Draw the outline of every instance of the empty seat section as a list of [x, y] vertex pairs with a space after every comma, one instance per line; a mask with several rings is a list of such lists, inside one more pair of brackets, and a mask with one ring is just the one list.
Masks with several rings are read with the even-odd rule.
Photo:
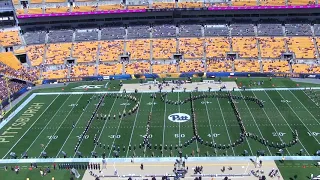
[[124, 9], [124, 5], [120, 4], [108, 4], [104, 5], [100, 5], [98, 6], [98, 10], [120, 10]]
[[173, 54], [177, 53], [176, 52], [176, 40], [172, 38], [168, 39], [153, 39], [152, 45], [153, 53], [153, 59], [168, 59], [172, 58]]
[[237, 72], [260, 72], [260, 65], [258, 60], [234, 60], [234, 69], [235, 67], [234, 71]]
[[30, 61], [32, 66], [40, 66], [38, 65], [42, 64], [44, 56], [44, 51], [45, 45], [34, 45], [30, 46], [26, 46], [27, 55], [28, 55]]
[[182, 37], [202, 37], [202, 26], [200, 25], [180, 25], [179, 29], [180, 31], [179, 36]]
[[201, 58], [203, 57], [204, 47], [204, 39], [202, 38], [180, 38], [179, 41], [180, 53], [182, 53], [184, 58]]
[[135, 40], [128, 40], [126, 43], [126, 50], [130, 55], [130, 59], [137, 60], [149, 60], [150, 58], [150, 39], [139, 39]]
[[152, 66], [152, 72], [155, 73], [160, 73], [158, 74], [167, 73], [177, 73], [177, 65], [175, 63], [167, 64], [162, 64], [155, 62]]
[[232, 0], [232, 6], [257, 6], [257, 1], [259, 0]]
[[17, 16], [22, 15], [24, 15], [28, 13], [24, 11], [26, 10], [24, 9], [15, 9], [15, 11], [17, 15]]
[[95, 75], [96, 67], [97, 66], [88, 64], [86, 65], [78, 65], [72, 66], [70, 74], [70, 77], [80, 77], [93, 76]]
[[171, 24], [165, 24], [161, 25], [157, 25], [153, 26], [152, 32], [152, 36], [153, 38], [166, 37], [176, 37], [176, 26]]
[[285, 27], [286, 31], [285, 31], [287, 36], [310, 36], [312, 35], [311, 26], [308, 24], [285, 24]]
[[286, 60], [280, 61], [282, 60], [266, 60], [262, 61], [263, 68], [263, 72], [276, 72], [289, 73], [290, 71], [290, 69], [287, 61]]
[[254, 27], [254, 25], [252, 24], [231, 24], [230, 27], [231, 31], [231, 35], [234, 36], [255, 36]]
[[123, 27], [105, 27], [101, 29], [101, 40], [109, 40], [120, 39], [124, 39], [125, 37], [126, 31], [125, 33], [125, 28]]
[[81, 62], [91, 62], [96, 61], [97, 56], [97, 52], [98, 42], [79, 42], [74, 44], [73, 53], [73, 57], [76, 58], [78, 63]]
[[81, 5], [73, 7], [72, 12], [92, 12], [96, 11], [97, 6], [90, 6], [82, 5], [80, 6]]
[[230, 45], [229, 40], [230, 39], [221, 37], [218, 37], [214, 38], [207, 38], [205, 39], [206, 47], [206, 57], [210, 58], [213, 57], [225, 57], [227, 52], [230, 52]]
[[31, 8], [27, 9], [27, 14], [43, 14], [44, 13], [42, 8]]
[[19, 36], [18, 31], [2, 31], [4, 32], [0, 32], [0, 45], [5, 47], [10, 46], [20, 45], [21, 43], [20, 37]]
[[292, 64], [292, 72], [295, 73], [313, 73], [312, 70], [312, 65], [310, 64], [303, 64], [295, 63], [297, 64]]
[[116, 64], [100, 64], [98, 67], [98, 75], [113, 75], [122, 74], [122, 64], [118, 63]]
[[280, 24], [258, 24], [257, 26], [257, 30], [258, 36], [283, 36], [283, 34], [282, 25]]
[[232, 61], [228, 60], [207, 60], [207, 72], [232, 72]]
[[285, 6], [286, 4], [286, 0], [259, 0], [260, 2], [260, 6]]
[[150, 38], [150, 26], [145, 25], [142, 25], [138, 26], [129, 26], [127, 29], [128, 34], [127, 35], [128, 39], [146, 38]]
[[44, 31], [29, 31], [31, 32], [27, 32], [23, 35], [26, 43], [29, 44], [44, 44], [45, 42], [46, 32]]
[[68, 73], [68, 69], [58, 69], [56, 70], [49, 70], [43, 71], [42, 75], [43, 79], [58, 79], [67, 78]]
[[203, 60], [192, 60], [188, 61], [180, 61], [179, 64], [179, 68], [181, 73], [188, 72], [203, 72], [205, 71], [205, 67], [204, 62], [201, 61]]
[[205, 36], [209, 37], [210, 36], [229, 36], [229, 27], [228, 29], [227, 25], [205, 25], [204, 28], [204, 32]]
[[150, 63], [148, 62], [133, 62], [135, 63], [126, 64], [125, 66], [125, 70], [126, 74], [141, 74], [150, 73]]
[[52, 13], [65, 13], [70, 12], [70, 8], [68, 7], [57, 7], [53, 8], [47, 8], [45, 9], [45, 13], [49, 14]]
[[76, 30], [75, 41], [93, 41], [98, 40], [98, 30], [96, 29], [82, 29], [80, 30]]
[[204, 7], [204, 3], [200, 1], [198, 2], [178, 2], [178, 8], [200, 8]]
[[288, 0], [288, 4], [289, 6], [302, 5], [315, 5], [316, 3], [316, 1], [314, 0]]
[[316, 36], [320, 36], [320, 24], [314, 24], [314, 33]]
[[285, 42], [284, 38], [278, 37], [263, 37], [259, 38], [258, 38], [260, 46], [261, 56], [261, 57], [266, 58], [279, 58], [283, 52], [284, 53], [286, 51], [285, 48]]
[[175, 8], [175, 3], [173, 2], [153, 2], [152, 4], [152, 8], [155, 9], [170, 9]]
[[313, 41], [311, 37], [291, 37], [289, 38], [288, 39], [288, 47], [290, 52], [294, 52], [296, 57], [296, 58], [300, 59], [303, 58], [314, 59], [316, 58], [316, 54], [314, 45]]
[[129, 6], [128, 4], [127, 9], [131, 10], [142, 9], [146, 9], [150, 7], [147, 5], [131, 5]]
[[252, 37], [240, 37], [238, 38], [232, 38], [232, 43], [233, 51], [238, 52], [240, 57], [253, 58], [257, 58], [258, 56], [258, 50], [256, 40], [256, 38]]
[[100, 48], [99, 55], [100, 61], [115, 61], [119, 60], [119, 56], [123, 55], [124, 51], [124, 42], [120, 40], [116, 41], [104, 41], [100, 42]]
[[6, 65], [15, 70], [17, 70], [21, 68], [22, 68], [22, 66], [20, 62], [15, 55], [11, 52], [2, 52], [4, 53], [0, 53], [0, 62]]
[[40, 4], [44, 1], [42, 0], [30, 0], [30, 3], [33, 4]]
[[60, 43], [56, 44], [49, 44], [47, 45], [46, 58], [46, 64], [64, 64], [66, 58], [70, 57], [71, 55], [71, 48], [72, 44], [70, 43]]
[[69, 30], [65, 29], [67, 30], [55, 30], [49, 31], [48, 36], [48, 43], [65, 42], [71, 42], [73, 38], [73, 30]]

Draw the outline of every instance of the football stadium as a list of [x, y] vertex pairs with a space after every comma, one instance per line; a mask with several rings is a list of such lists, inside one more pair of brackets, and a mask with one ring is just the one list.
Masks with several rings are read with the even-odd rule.
[[67, 180], [72, 179], [91, 180], [108, 179], [149, 180], [162, 179], [227, 180], [232, 179], [255, 180], [320, 180], [320, 20], [320, 8], [318, 0], [11, 0], [0, 0], [0, 180]]

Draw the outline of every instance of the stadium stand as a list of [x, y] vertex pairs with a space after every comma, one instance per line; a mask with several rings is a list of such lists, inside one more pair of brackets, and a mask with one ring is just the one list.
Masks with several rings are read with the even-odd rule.
[[23, 34], [26, 43], [29, 44], [44, 44], [45, 42], [46, 32], [44, 31], [32, 31], [24, 33], [24, 36]]
[[4, 47], [19, 45], [21, 44], [21, 41], [19, 36], [18, 31], [0, 31], [0, 45]]
[[283, 36], [283, 34], [282, 25], [280, 24], [258, 24], [257, 27], [258, 32], [257, 30], [257, 32], [259, 36]]
[[40, 66], [38, 65], [42, 64], [44, 56], [45, 46], [46, 45], [33, 45], [29, 46], [26, 46], [27, 55], [28, 55], [30, 61], [32, 66]]
[[203, 57], [204, 47], [204, 39], [202, 38], [180, 38], [179, 41], [180, 53], [182, 53], [184, 58], [188, 59], [191, 58], [199, 58]]
[[125, 73], [128, 74], [141, 74], [150, 73], [150, 63], [148, 62], [134, 62], [132, 63], [126, 64], [125, 67]]
[[172, 63], [172, 62], [168, 64], [161, 64], [161, 62], [155, 61], [154, 61], [152, 65], [152, 72], [155, 73], [163, 74], [164, 73], [175, 73], [179, 72], [177, 70], [177, 65], [176, 63]]
[[46, 64], [52, 64], [56, 65], [60, 64], [64, 64], [65, 59], [70, 57], [71, 55], [71, 48], [72, 44], [70, 43], [58, 43], [56, 44], [49, 44], [47, 45], [46, 58]]
[[204, 7], [204, 2], [202, 1], [198, 1], [184, 0], [180, 0], [178, 3], [178, 8], [199, 8]]
[[258, 50], [257, 45], [256, 38], [252, 37], [235, 37], [237, 38], [232, 38], [232, 43], [233, 51], [238, 52], [240, 57], [243, 58], [252, 58], [256, 59], [258, 56]]
[[204, 32], [205, 36], [229, 36], [229, 30], [227, 25], [205, 25], [204, 28]]
[[152, 36], [153, 38], [166, 37], [176, 37], [176, 26], [171, 24], [172, 25], [168, 24], [164, 24], [162, 25], [157, 25], [153, 26]]
[[150, 26], [144, 25], [140, 25], [142, 26], [129, 26], [127, 29], [128, 32], [127, 37], [129, 39], [147, 38], [150, 38]]
[[96, 71], [96, 65], [91, 64], [88, 64], [84, 65], [72, 65], [71, 68], [70, 73], [70, 77], [79, 77], [94, 76]]
[[288, 40], [288, 47], [290, 52], [294, 52], [297, 59], [314, 59], [316, 58], [316, 54], [314, 45], [313, 40], [311, 37], [289, 37]]
[[210, 72], [233, 72], [232, 66], [233, 62], [231, 60], [227, 60], [223, 59], [222, 60], [218, 59], [210, 59], [206, 61], [207, 65], [207, 71]]
[[117, 41], [104, 41], [100, 42], [100, 46], [99, 57], [100, 61], [115, 61], [119, 60], [119, 56], [121, 56], [124, 52], [123, 53], [124, 47], [124, 41], [120, 40], [115, 40]]
[[261, 0], [259, 1], [261, 6], [285, 6], [286, 4], [286, 0]]
[[48, 43], [66, 42], [71, 42], [73, 37], [73, 30], [69, 30], [68, 29], [64, 30], [57, 30], [49, 31], [48, 36]]
[[75, 41], [94, 41], [98, 40], [98, 30], [96, 29], [80, 29], [82, 30], [77, 30], [76, 32]]
[[280, 73], [278, 72], [284, 73], [288, 73], [290, 72], [290, 68], [288, 63], [287, 61], [275, 60], [264, 60], [263, 62], [262, 60], [263, 72], [275, 72]]
[[254, 25], [252, 24], [231, 24], [230, 27], [231, 31], [231, 35], [234, 36], [254, 36], [255, 34], [254, 29]]
[[179, 66], [180, 72], [205, 72], [205, 62], [204, 62], [201, 60], [194, 60], [188, 61], [184, 60], [186, 61], [181, 61], [179, 62]]
[[56, 79], [67, 78], [68, 76], [68, 67], [65, 65], [62, 65], [58, 66], [54, 66], [56, 67], [51, 66], [50, 68], [48, 67], [43, 70], [42, 75], [44, 79]]
[[125, 37], [126, 31], [125, 33], [125, 28], [123, 27], [105, 27], [101, 29], [101, 40], [109, 40], [120, 39], [124, 39]]
[[202, 26], [200, 25], [181, 25], [179, 28], [180, 31], [179, 34], [180, 37], [202, 37]]
[[258, 60], [234, 60], [234, 71], [237, 72], [260, 72], [260, 64]]
[[285, 24], [286, 34], [288, 36], [311, 36], [312, 34], [311, 28], [309, 24]]
[[114, 64], [105, 64], [103, 63], [98, 66], [98, 75], [103, 75], [105, 76], [118, 74], [122, 74], [122, 64], [118, 63]]
[[172, 38], [167, 38], [169, 39], [153, 39], [152, 41], [153, 59], [170, 59], [175, 52], [176, 54], [176, 40]]
[[315, 5], [316, 3], [316, 1], [314, 0], [288, 0], [288, 5], [294, 6], [295, 5]]
[[129, 54], [130, 54], [130, 59], [135, 60], [149, 60], [150, 58], [150, 39], [138, 39], [136, 40], [128, 40], [126, 43], [126, 49]]
[[97, 60], [97, 52], [98, 42], [93, 42], [94, 41], [90, 42], [79, 42], [74, 44], [73, 53], [72, 52], [73, 57], [77, 59], [77, 63], [88, 62], [92, 62]]
[[176, 6], [175, 2], [173, 1], [171, 2], [153, 2], [151, 7], [154, 9], [166, 9], [175, 8]]
[[0, 77], [0, 99], [1, 101], [7, 99], [9, 96], [10, 95], [18, 91], [24, 87], [26, 87], [26, 85], [24, 84], [19, 83], [11, 81], [8, 81], [8, 82], [2, 77]]
[[2, 52], [4, 53], [0, 53], [0, 62], [15, 70], [17, 70], [21, 68], [22, 68], [21, 64], [14, 54], [11, 52]]
[[257, 0], [232, 0], [232, 6], [256, 6], [257, 4]]
[[218, 37], [214, 38], [207, 38], [205, 39], [206, 47], [206, 56], [207, 58], [216, 57], [225, 57], [227, 52], [231, 51], [230, 50], [230, 43], [228, 38], [222, 37]]
[[259, 38], [258, 38], [260, 46], [261, 56], [263, 58], [280, 58], [281, 54], [285, 52], [285, 42], [284, 38], [278, 37], [261, 37]]

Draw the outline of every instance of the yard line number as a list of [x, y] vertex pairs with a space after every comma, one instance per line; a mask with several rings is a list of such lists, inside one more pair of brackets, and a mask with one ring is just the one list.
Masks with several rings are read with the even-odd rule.
[[316, 132], [307, 132], [309, 136], [316, 136], [320, 135], [320, 133]]
[[50, 140], [54, 140], [58, 138], [58, 136], [54, 135], [52, 136], [48, 136], [46, 137]]
[[277, 136], [281, 137], [285, 135], [287, 133], [279, 132], [273, 132], [272, 134], [273, 136]]
[[[88, 139], [89, 137], [89, 135], [85, 135], [84, 134], [83, 139]], [[80, 139], [82, 137], [79, 135], [75, 137], [79, 138], [77, 139]]]
[[79, 105], [77, 104], [71, 104], [68, 106], [73, 107], [75, 107]]
[[283, 103], [290, 103], [291, 101], [284, 99], [280, 101]]
[[174, 134], [175, 138], [184, 138], [185, 136], [185, 134], [175, 134], [175, 136]]
[[206, 136], [211, 137], [217, 138], [216, 137], [220, 136], [220, 134], [214, 133], [213, 134], [209, 134]]
[[[148, 134], [147, 138], [152, 138], [153, 137], [152, 134]], [[147, 136], [145, 135], [139, 135], [144, 138]]]
[[123, 103], [119, 105], [123, 106], [129, 106], [131, 104], [129, 103]]
[[117, 139], [121, 138], [121, 135], [109, 135], [108, 137], [113, 139]]

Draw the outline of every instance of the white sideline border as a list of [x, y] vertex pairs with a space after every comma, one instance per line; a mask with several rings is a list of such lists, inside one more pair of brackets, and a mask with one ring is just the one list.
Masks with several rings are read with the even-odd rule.
[[31, 95], [16, 109], [6, 118], [0, 123], [0, 130], [15, 116], [29, 103], [33, 100], [36, 95], [35, 93]]
[[[27, 159], [2, 159], [0, 160], [0, 164], [9, 163], [54, 163], [52, 162], [61, 163], [73, 163], [77, 162], [100, 163], [102, 162], [103, 158], [46, 158], [48, 159], [40, 158], [31, 158]], [[208, 162], [213, 162], [217, 161], [221, 162], [226, 161], [241, 161], [241, 162], [256, 158], [256, 156], [232, 156], [226, 157], [223, 156], [219, 157], [188, 157], [188, 162], [197, 162], [201, 161]], [[137, 157], [139, 158], [134, 158], [134, 162], [136, 163], [138, 162], [142, 163], [151, 162], [175, 162], [178, 157], [166, 157], [160, 158], [162, 157], [154, 158], [145, 158], [141, 157], [141, 158]], [[320, 156], [285, 156], [284, 155], [285, 160], [307, 160], [318, 161], [320, 160]], [[106, 158], [107, 162], [110, 163], [127, 163], [131, 162], [132, 158]], [[284, 156], [260, 156], [259, 159], [264, 160], [262, 161], [269, 160], [282, 160]]]
[[[311, 89], [316, 90], [320, 90], [320, 87], [310, 87], [306, 88], [302, 87], [304, 88], [263, 88], [245, 89], [247, 90], [239, 89], [234, 89], [234, 91], [276, 91], [301, 90], [307, 90], [311, 88]], [[39, 93], [35, 93], [33, 94], [40, 95], [50, 95], [69, 94], [92, 94], [113, 93], [111, 94], [124, 93], [121, 91], [98, 91], [96, 92], [55, 92]], [[159, 91], [151, 90], [149, 91], [138, 91], [138, 93], [159, 93]], [[173, 92], [196, 92], [195, 90], [185, 90], [187, 91], [181, 90], [174, 90]], [[210, 92], [214, 92], [219, 91], [221, 90], [219, 89], [211, 89]], [[226, 92], [232, 91], [233, 90], [222, 89], [221, 91]], [[197, 92], [208, 92], [208, 90], [198, 90]], [[163, 90], [160, 92], [172, 92], [171, 90]], [[127, 94], [134, 93], [136, 93], [133, 91], [126, 91]]]

